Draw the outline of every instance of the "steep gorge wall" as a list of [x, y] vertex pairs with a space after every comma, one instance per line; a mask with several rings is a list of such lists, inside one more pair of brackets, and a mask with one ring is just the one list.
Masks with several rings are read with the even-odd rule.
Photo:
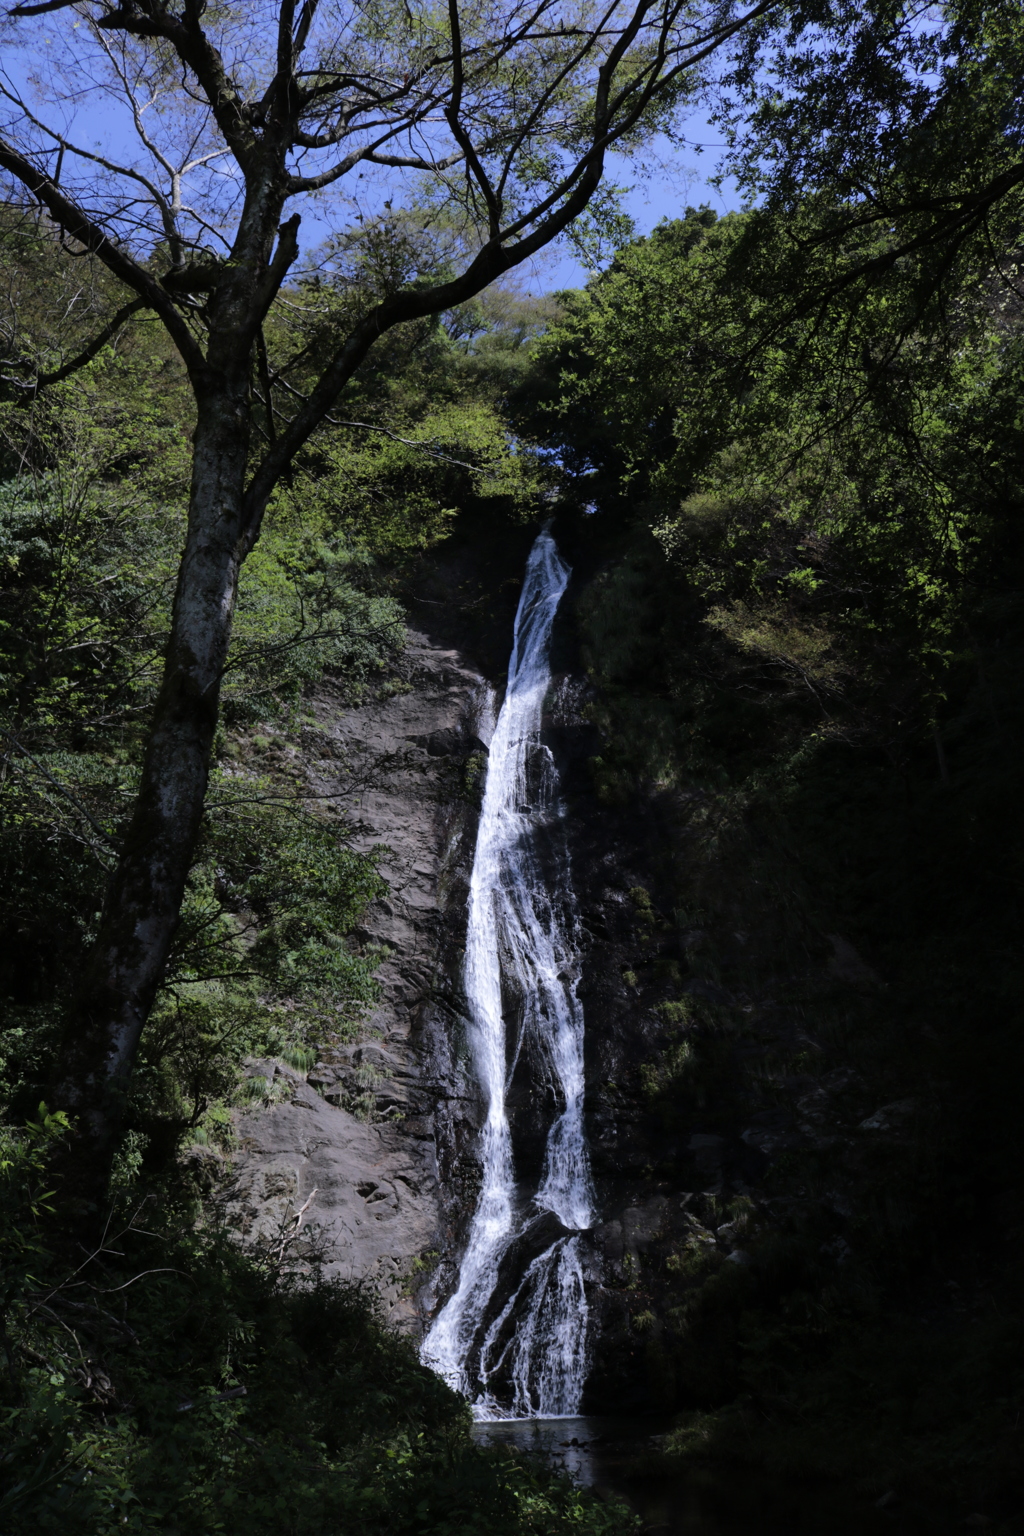
[[[859, 1071], [845, 1035], [863, 1009], [875, 1007], [885, 985], [843, 937], [806, 930], [780, 937], [778, 912], [709, 851], [695, 808], [660, 790], [626, 805], [601, 802], [575, 730], [563, 744], [574, 875], [586, 940], [580, 993], [587, 1019], [588, 1129], [601, 1218], [592, 1235], [593, 1362], [584, 1407], [594, 1412], [650, 1412], [716, 1405], [736, 1392], [735, 1335], [740, 1313], [764, 1298], [762, 1256], [780, 1232], [802, 1229], [821, 1269], [837, 1269], [851, 1252], [857, 1185], [866, 1161], [884, 1159], [905, 1142], [914, 1104], [879, 1104], [876, 1086]], [[674, 906], [689, 883], [693, 905]], [[809, 1172], [795, 1177], [783, 1171], [804, 1164]]]
[[236, 1115], [236, 1148], [220, 1181], [219, 1203], [227, 1223], [244, 1240], [273, 1246], [288, 1238], [291, 1253], [323, 1259], [326, 1274], [374, 1284], [395, 1324], [419, 1329], [417, 1289], [444, 1241], [434, 1130], [434, 1107], [451, 1092], [448, 1078], [439, 1079], [431, 1056], [437, 997], [445, 995], [444, 956], [459, 928], [464, 865], [471, 855], [475, 808], [474, 783], [481, 773], [485, 750], [474, 734], [482, 683], [460, 654], [411, 631], [395, 692], [359, 707], [342, 710], [326, 688], [315, 699], [316, 726], [304, 733], [300, 767], [316, 793], [343, 793], [347, 812], [359, 822], [356, 848], [387, 847], [381, 867], [390, 891], [366, 911], [357, 939], [387, 951], [378, 970], [381, 1002], [361, 1027], [359, 1041], [328, 1050], [307, 1074], [275, 1060], [252, 1062], [249, 1073], [270, 1079], [270, 1100]]

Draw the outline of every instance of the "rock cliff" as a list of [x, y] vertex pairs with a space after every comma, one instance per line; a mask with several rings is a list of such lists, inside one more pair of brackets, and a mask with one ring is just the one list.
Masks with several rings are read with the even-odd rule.
[[423, 1054], [436, 1046], [423, 1018], [446, 988], [439, 970], [453, 924], [457, 930], [460, 870], [471, 847], [475, 783], [486, 753], [474, 732], [483, 684], [460, 655], [412, 632], [401, 665], [397, 688], [384, 698], [344, 711], [326, 688], [315, 699], [316, 724], [307, 730], [302, 745], [303, 768], [311, 787], [321, 794], [340, 793], [359, 826], [356, 847], [385, 846], [381, 868], [390, 892], [367, 911], [358, 939], [381, 948], [381, 999], [355, 1043], [332, 1050], [305, 1075], [279, 1061], [253, 1061], [249, 1073], [269, 1079], [266, 1101], [236, 1115], [237, 1144], [219, 1199], [226, 1221], [245, 1241], [287, 1246], [293, 1255], [319, 1255], [328, 1274], [374, 1283], [396, 1325], [418, 1327], [417, 1286], [440, 1253], [442, 1214], [432, 1116], [437, 1097], [445, 1090]]

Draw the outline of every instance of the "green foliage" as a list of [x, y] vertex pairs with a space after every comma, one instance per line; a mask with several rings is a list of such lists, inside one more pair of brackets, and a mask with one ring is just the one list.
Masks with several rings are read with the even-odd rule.
[[[37, 1242], [31, 1275], [20, 1268], [10, 1294], [5, 1370], [0, 1377], [2, 1500], [5, 1532], [83, 1533], [205, 1531], [322, 1536], [351, 1529], [432, 1536], [456, 1532], [543, 1533], [582, 1531], [604, 1536], [630, 1528], [624, 1516], [524, 1463], [477, 1452], [468, 1441], [468, 1414], [462, 1400], [418, 1364], [410, 1344], [382, 1326], [367, 1294], [315, 1278], [298, 1287], [275, 1262], [253, 1262], [214, 1232], [192, 1232], [174, 1209], [160, 1214], [147, 1204], [88, 1259], [66, 1267], [60, 1255]], [[20, 1163], [5, 1156], [3, 1178], [15, 1212], [38, 1207], [40, 1126], [23, 1133]]]
[[134, 1113], [140, 1126], [153, 1135], [161, 1123], [192, 1130], [200, 1126], [216, 1139], [220, 1122], [209, 1111], [233, 1097], [244, 1057], [277, 1055], [308, 1072], [319, 1052], [356, 1035], [367, 1007], [378, 995], [373, 973], [381, 957], [375, 950], [356, 951], [345, 938], [367, 904], [387, 888], [376, 871], [377, 855], [358, 855], [345, 846], [345, 833], [257, 780], [233, 778], [215, 787], [162, 991], [147, 1029], [132, 1087]]
[[[992, 554], [1012, 533], [1021, 448], [1017, 406], [1023, 362], [1010, 279], [996, 275], [960, 296], [955, 327], [934, 326], [892, 340], [892, 283], [851, 311], [794, 320], [758, 347], [759, 319], [778, 312], [775, 295], [789, 249], [777, 228], [753, 219], [692, 212], [625, 250], [545, 340], [538, 354], [540, 407], [522, 418], [571, 471], [565, 490], [578, 505], [596, 499], [608, 539], [615, 524], [630, 528], [629, 543], [603, 571], [587, 599], [586, 624], [593, 655], [625, 719], [635, 681], [656, 669], [668, 685], [649, 739], [649, 774], [660, 781], [685, 757], [689, 772], [718, 774], [727, 737], [734, 773], [761, 772], [784, 740], [788, 754], [804, 750], [812, 739], [872, 732], [899, 755], [913, 730], [929, 729], [937, 716], [953, 659], [980, 618], [963, 607]], [[757, 281], [741, 279], [755, 251]]]
[[[639, 960], [622, 977], [664, 1028], [636, 1075], [662, 1180], [703, 1178], [677, 1151], [696, 1130], [741, 1140], [757, 1112], [795, 1125], [803, 1151], [767, 1151], [743, 1245], [750, 1262], [728, 1263], [709, 1231], [695, 1232], [644, 1285], [658, 1302], [658, 1399], [705, 1413], [680, 1451], [753, 1459], [791, 1476], [800, 1470], [949, 1493], [1010, 1486], [1022, 1381], [1015, 1365], [995, 1384], [987, 1307], [1001, 1308], [1008, 1340], [1018, 1335], [1024, 1150], [1010, 1083], [1024, 1070], [1019, 1025], [1019, 774], [1024, 724], [1014, 677], [1024, 654], [1021, 518], [1024, 335], [1014, 261], [966, 247], [944, 290], [946, 311], [923, 303], [914, 262], [883, 264], [887, 279], [821, 300], [814, 263], [798, 293], [796, 258], [837, 223], [810, 197], [781, 219], [695, 212], [622, 250], [538, 346], [535, 380], [515, 400], [523, 428], [562, 465], [563, 524], [587, 576], [575, 610], [602, 746], [592, 765], [596, 791], [626, 814], [639, 801], [659, 826], [647, 887], [631, 890]], [[890, 234], [873, 231], [830, 247], [837, 266], [891, 251]], [[845, 979], [824, 935], [848, 935], [870, 962]], [[906, 1121], [883, 1133], [860, 1127], [878, 1107], [914, 1099]], [[961, 1424], [939, 1402], [945, 1368], [962, 1384]], [[871, 1391], [846, 1374], [863, 1346]]]
[[[111, 439], [79, 423], [71, 405], [62, 416], [63, 436], [76, 444], [69, 463], [65, 444], [52, 469], [0, 485], [0, 534], [6, 559], [0, 610], [5, 765], [0, 853], [5, 875], [0, 921], [5, 932], [5, 1096], [24, 1108], [44, 1090], [64, 1008], [95, 927], [120, 828], [130, 806], [147, 712], [158, 679], [179, 513], [148, 502], [145, 474], [126, 491], [109, 458]], [[267, 753], [262, 773], [231, 762], [213, 776], [206, 819], [162, 993], [146, 1038], [135, 1094], [141, 1130], [154, 1134], [154, 1115], [178, 1127], [197, 1126], [211, 1105], [230, 1096], [242, 1057], [295, 1044], [310, 1034], [325, 1041], [349, 1033], [374, 994], [374, 956], [359, 954], [346, 939], [365, 904], [383, 890], [373, 856], [351, 852], [345, 818], [306, 798], [286, 763]], [[306, 689], [329, 668], [352, 696], [382, 674], [403, 633], [395, 600], [359, 590], [349, 577], [360, 566], [339, 556], [313, 520], [303, 529], [283, 516], [270, 518], [264, 542], [246, 571], [225, 702], [226, 719], [236, 728], [252, 719], [289, 721]]]
[[799, 13], [813, 30], [803, 36], [770, 27], [748, 33], [718, 113], [733, 142], [727, 165], [785, 235], [784, 284], [776, 286], [777, 320], [784, 325], [795, 311], [855, 310], [866, 296], [873, 303], [881, 293], [889, 307], [888, 351], [932, 320], [944, 321], [983, 276], [1009, 258], [1018, 242], [1023, 176], [1019, 89], [1024, 33], [1017, 8], [985, 0], [956, 0], [927, 16], [895, 0], [860, 5], [843, 0], [811, 0]]
[[305, 501], [278, 502], [267, 517], [259, 543], [243, 568], [223, 697], [225, 722], [254, 724], [280, 713], [286, 715], [302, 694], [326, 672], [338, 678], [350, 698], [357, 698], [386, 672], [388, 662], [405, 642], [401, 610], [393, 598], [362, 589], [360, 584], [372, 571], [372, 562], [332, 532], [322, 493]]
[[[543, 480], [535, 461], [512, 436], [500, 409], [507, 392], [526, 374], [531, 343], [557, 307], [549, 300], [536, 300], [499, 287], [447, 313], [403, 326], [383, 336], [344, 393], [334, 414], [338, 424], [324, 428], [303, 455], [291, 485], [278, 492], [278, 504], [290, 507], [289, 518], [299, 527], [325, 520], [344, 535], [347, 547], [401, 564], [450, 533], [457, 513], [482, 508], [487, 515], [519, 520], [531, 510]], [[332, 350], [339, 330], [363, 312], [368, 296], [383, 297], [398, 286], [443, 280], [450, 276], [456, 241], [442, 213], [425, 209], [371, 219], [326, 246], [321, 254], [323, 275], [307, 281], [273, 316], [270, 345], [295, 359], [284, 365], [295, 386], [309, 386]]]
[[46, 1260], [46, 1248], [41, 1231], [45, 1218], [53, 1213], [53, 1190], [48, 1188], [47, 1155], [54, 1142], [70, 1131], [68, 1121], [60, 1111], [52, 1114], [44, 1103], [39, 1105], [38, 1118], [18, 1130], [5, 1126], [0, 1131], [0, 1300], [0, 1326], [4, 1348], [9, 1354], [10, 1344], [6, 1329], [8, 1312], [12, 1304], [33, 1280], [33, 1270]]

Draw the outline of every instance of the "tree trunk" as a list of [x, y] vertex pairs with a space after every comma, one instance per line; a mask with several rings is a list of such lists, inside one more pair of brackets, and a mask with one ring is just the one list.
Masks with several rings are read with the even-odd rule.
[[140, 1037], [165, 968], [202, 819], [223, 671], [229, 643], [238, 575], [243, 555], [243, 498], [249, 433], [248, 370], [243, 367], [233, 379], [218, 376], [196, 396], [198, 409], [186, 545], [179, 572], [170, 637], [137, 799], [104, 907], [97, 939], [79, 988], [59, 1058], [55, 1100], [77, 1120], [77, 1134], [64, 1170], [64, 1189], [85, 1216], [101, 1200], [125, 1116], [129, 1080]]

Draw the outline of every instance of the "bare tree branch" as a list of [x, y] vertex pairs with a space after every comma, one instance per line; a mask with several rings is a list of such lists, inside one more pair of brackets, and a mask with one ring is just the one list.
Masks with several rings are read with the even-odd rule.
[[452, 88], [450, 101], [445, 110], [445, 115], [454, 136], [466, 160], [468, 170], [476, 181], [484, 200], [488, 215], [488, 231], [491, 241], [498, 237], [501, 220], [501, 203], [492, 187], [469, 136], [460, 120], [465, 81], [461, 24], [457, 0], [449, 0], [448, 7], [453, 50]]
[[33, 383], [26, 385], [26, 401], [35, 398], [40, 391], [65, 380], [93, 360], [107, 343], [121, 330], [128, 319], [140, 310], [148, 307], [146, 300], [137, 296], [120, 308], [104, 328], [77, 355], [57, 369], [39, 375]]
[[31, 763], [54, 789], [71, 805], [108, 847], [117, 849], [118, 843], [102, 826], [88, 810], [67, 787], [60, 782], [20, 741], [14, 733], [0, 727], [0, 734], [23, 756]]
[[219, 52], [199, 24], [204, 6], [203, 0], [187, 0], [181, 18], [156, 7], [148, 15], [134, 9], [109, 11], [95, 21], [97, 28], [114, 31], [123, 30], [126, 34], [141, 38], [163, 38], [173, 46], [179, 57], [195, 74], [228, 145], [243, 169], [251, 165], [256, 142], [251, 113], [235, 83], [231, 78]]
[[112, 273], [133, 290], [159, 315], [191, 373], [201, 369], [205, 361], [201, 350], [186, 323], [161, 285], [121, 247], [117, 245], [74, 203], [62, 194], [47, 175], [0, 136], [0, 165], [18, 179], [47, 209], [56, 222], [84, 247], [94, 253]]
[[20, 4], [10, 9], [8, 13], [13, 16], [30, 17], [67, 8], [72, 5], [78, 3], [78, 0], [45, 0], [45, 3], [30, 5]]
[[373, 152], [367, 152], [362, 159], [371, 164], [397, 168], [407, 168], [427, 172], [437, 172], [451, 167], [463, 160], [463, 153], [459, 151], [433, 161], [413, 156], [384, 155]]

